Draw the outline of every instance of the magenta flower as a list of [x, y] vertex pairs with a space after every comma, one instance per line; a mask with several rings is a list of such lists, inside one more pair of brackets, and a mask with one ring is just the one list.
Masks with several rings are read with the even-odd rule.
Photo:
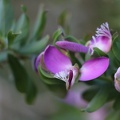
[[78, 74], [78, 68], [77, 66], [73, 66], [71, 62], [70, 58], [56, 48], [57, 47], [52, 46], [48, 46], [45, 50], [45, 51], [40, 54], [35, 60], [34, 66], [35, 64], [35, 69], [38, 70], [38, 65], [41, 65], [42, 68], [48, 71], [52, 74], [53, 74], [53, 77], [57, 78], [64, 81], [65, 83], [66, 81], [66, 88], [69, 89], [71, 89], [69, 88], [73, 85]]
[[107, 23], [103, 23], [100, 28], [97, 28], [96, 35], [91, 38], [93, 39], [89, 41], [88, 40], [87, 45], [90, 49], [91, 47], [92, 53], [94, 52], [93, 49], [93, 48], [97, 47], [98, 48], [102, 51], [106, 53], [108, 53], [110, 51], [112, 44], [112, 35], [111, 35], [108, 23], [106, 22]]
[[94, 79], [98, 77], [104, 73], [108, 67], [109, 65], [109, 59], [106, 57], [101, 57], [92, 59], [85, 62], [80, 69], [75, 65], [73, 66], [71, 61], [69, 57], [63, 52], [59, 51], [56, 47], [52, 46], [49, 45], [45, 50], [45, 51], [40, 54], [35, 60], [35, 69], [38, 70], [38, 66], [40, 65], [44, 70], [49, 71], [53, 76], [54, 77], [64, 81], [65, 83], [66, 81], [66, 88], [69, 89], [74, 84], [77, 77], [79, 74], [79, 80], [84, 81], [86, 81]]
[[120, 91], [120, 66], [117, 70], [117, 71], [114, 76], [114, 84], [115, 88], [119, 93]]
[[110, 51], [112, 43], [112, 37], [110, 32], [108, 23], [103, 23], [100, 28], [97, 28], [96, 35], [92, 37], [92, 40], [88, 41], [85, 47], [84, 45], [72, 42], [69, 42], [65, 40], [61, 41], [57, 41], [56, 44], [58, 46], [61, 48], [75, 52], [80, 52], [87, 53], [89, 50], [92, 55], [94, 51], [93, 48], [97, 47], [98, 48], [104, 52], [106, 53]]

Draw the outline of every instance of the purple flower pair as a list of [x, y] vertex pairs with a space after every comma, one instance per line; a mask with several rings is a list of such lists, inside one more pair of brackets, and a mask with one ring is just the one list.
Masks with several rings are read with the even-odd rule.
[[81, 52], [86, 53], [90, 51], [91, 55], [94, 53], [94, 49], [92, 48], [96, 47], [106, 53], [109, 52], [110, 49], [112, 44], [112, 38], [110, 33], [108, 24], [106, 23], [100, 26], [102, 27], [97, 29], [97, 33], [95, 37], [87, 43], [87, 46], [84, 46], [84, 45], [72, 42], [66, 41], [65, 40], [56, 42], [56, 45], [60, 47], [60, 49], [58, 49], [54, 46], [50, 45], [49, 44], [46, 48], [35, 60], [35, 68], [38, 72], [38, 67], [39, 65], [45, 70], [51, 74], [52, 74], [54, 78], [57, 78], [64, 81], [66, 84], [66, 89], [70, 89], [70, 87], [74, 84], [76, 79], [78, 78], [81, 81], [88, 81], [96, 78], [102, 75], [107, 69], [109, 65], [109, 58], [103, 56], [95, 58], [93, 58], [84, 62], [81, 68], [78, 67], [77, 62], [74, 66], [72, 63], [70, 58], [67, 54], [67, 50], [75, 52]]

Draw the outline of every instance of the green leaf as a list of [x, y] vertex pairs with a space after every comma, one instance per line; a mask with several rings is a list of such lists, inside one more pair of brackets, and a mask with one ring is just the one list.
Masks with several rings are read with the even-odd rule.
[[3, 35], [7, 33], [8, 33], [8, 31], [11, 27], [13, 20], [13, 15], [14, 17], [13, 12], [13, 8], [11, 2], [11, 0], [0, 0], [0, 31]]
[[15, 42], [20, 42], [21, 44], [25, 44], [27, 42], [27, 38], [29, 33], [29, 19], [27, 15], [26, 16], [26, 11], [22, 9], [26, 9], [25, 8], [25, 5], [24, 8], [23, 7], [23, 5], [21, 8], [23, 12], [18, 21], [16, 25], [16, 27], [15, 31], [20, 32], [22, 33], [18, 36], [17, 37], [15, 40]]
[[116, 110], [120, 110], [120, 94], [116, 91], [118, 93], [115, 98], [114, 105], [113, 103], [113, 108]]
[[46, 22], [46, 11], [44, 10], [44, 6], [42, 5], [41, 4], [40, 8], [37, 19], [36, 20], [32, 33], [31, 38], [33, 40], [39, 40], [42, 36], [43, 32]]
[[76, 39], [74, 36], [68, 35], [69, 36], [65, 36], [65, 40], [69, 40], [68, 41], [80, 43], [80, 40]]
[[65, 82], [56, 78], [51, 78], [47, 75], [48, 76], [43, 76], [47, 74], [43, 73], [42, 68], [41, 70], [40, 66], [38, 71], [40, 76], [40, 80], [42, 80], [42, 82], [46, 85], [48, 89], [56, 95], [60, 97], [65, 97], [66, 93], [66, 86]]
[[67, 93], [67, 92], [65, 84], [46, 84], [47, 88], [55, 95], [59, 97], [65, 98], [65, 97]]
[[65, 82], [63, 82], [63, 81], [53, 77], [53, 76], [50, 75], [48, 76], [49, 75], [44, 72], [43, 71], [40, 66], [38, 70], [39, 71], [40, 79], [46, 84], [52, 85], [55, 84], [63, 84], [64, 86]]
[[38, 54], [44, 49], [47, 44], [49, 40], [49, 36], [48, 35], [46, 36], [40, 40], [39, 41], [35, 41], [26, 45], [20, 49], [16, 50], [21, 54], [26, 55], [34, 54]]
[[70, 57], [73, 64], [73, 65], [78, 64], [80, 68], [82, 66], [79, 60], [75, 57], [75, 53], [73, 52], [69, 52]]
[[65, 9], [60, 15], [58, 19], [58, 24], [63, 27], [66, 33], [69, 34], [70, 32], [69, 22], [70, 18], [70, 15]]
[[110, 112], [110, 113], [106, 118], [105, 120], [120, 120], [120, 111], [114, 111]]
[[115, 56], [119, 61], [120, 63], [120, 54], [119, 56], [120, 52], [120, 39], [119, 39], [115, 41], [114, 41], [112, 49], [113, 53]]
[[99, 89], [100, 88], [96, 87], [92, 88], [94, 87], [88, 89], [82, 93], [82, 97], [87, 101], [91, 101], [93, 98], [97, 93]]
[[8, 46], [10, 46], [18, 35], [22, 33], [14, 33], [11, 31], [9, 31], [7, 36], [8, 38]]
[[42, 66], [39, 66], [38, 69], [39, 72], [44, 76], [48, 78], [54, 78], [53, 75], [45, 71], [40, 67]]
[[103, 87], [105, 88], [101, 88], [95, 96], [89, 103], [87, 107], [86, 106], [85, 111], [90, 112], [94, 112], [95, 111], [104, 105], [107, 101], [109, 96], [109, 92], [110, 90], [109, 89], [111, 88]]
[[63, 32], [62, 28], [58, 28], [54, 33], [52, 37], [53, 39], [53, 44], [57, 43], [55, 42], [58, 41], [60, 37], [63, 33]]
[[113, 44], [114, 42], [118, 36], [118, 33], [116, 32], [112, 35], [112, 38]]
[[32, 104], [34, 101], [36, 97], [37, 93], [38, 92], [36, 87], [34, 83], [32, 82], [34, 81], [29, 80], [27, 87], [26, 96], [26, 101], [28, 104]]
[[28, 76], [26, 71], [24, 67], [23, 66], [16, 57], [10, 54], [8, 54], [8, 58], [9, 64], [13, 73], [15, 81], [16, 87], [18, 90], [19, 91], [23, 93], [27, 91], [26, 90], [28, 82]]

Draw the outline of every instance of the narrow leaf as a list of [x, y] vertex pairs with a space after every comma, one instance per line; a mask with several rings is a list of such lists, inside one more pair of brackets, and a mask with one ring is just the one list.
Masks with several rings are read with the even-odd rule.
[[42, 36], [43, 31], [46, 23], [46, 11], [44, 10], [44, 6], [42, 5], [41, 4], [40, 8], [37, 19], [36, 20], [34, 27], [35, 26], [33, 29], [32, 36], [31, 35], [32, 40], [39, 40]]
[[36, 97], [37, 93], [38, 92], [36, 87], [34, 83], [32, 82], [34, 81], [29, 80], [27, 87], [26, 96], [26, 101], [28, 104], [32, 104], [34, 101]]
[[8, 33], [8, 31], [11, 27], [13, 20], [13, 15], [14, 17], [13, 13], [14, 15], [13, 10], [13, 8], [11, 2], [11, 0], [0, 0], [0, 32], [1, 30], [2, 34], [4, 34]]
[[113, 45], [112, 50], [116, 58], [120, 61], [120, 54], [119, 56], [120, 46], [119, 48], [120, 44], [120, 40], [115, 40], [117, 41], [114, 41]]
[[61, 28], [57, 28], [59, 29], [55, 31], [52, 37], [53, 39], [53, 44], [57, 43], [55, 42], [58, 41], [60, 37], [63, 33], [62, 29]]
[[35, 41], [31, 43], [28, 44], [22, 48], [17, 50], [19, 53], [26, 55], [34, 54], [38, 54], [44, 49], [47, 44], [49, 40], [49, 36], [48, 35], [46, 36], [40, 40], [39, 41]]
[[88, 112], [93, 112], [100, 108], [101, 107], [106, 103], [109, 96], [109, 91], [108, 93], [109, 89], [107, 88], [101, 88], [95, 96], [90, 102], [85, 110]]
[[25, 9], [25, 5], [24, 7], [22, 6], [21, 8], [23, 12], [18, 21], [16, 25], [16, 30], [14, 31], [20, 32], [22, 33], [18, 36], [17, 37], [15, 40], [15, 42], [20, 42], [21, 44], [25, 44], [27, 42], [27, 38], [29, 33], [29, 19], [27, 15], [25, 10], [22, 9]]
[[8, 54], [8, 58], [9, 64], [11, 68], [12, 72], [13, 73], [16, 86], [16, 87], [18, 90], [19, 91], [23, 93], [26, 92], [26, 89], [28, 81], [28, 76], [26, 71], [24, 67], [23, 66], [16, 57], [10, 54]]

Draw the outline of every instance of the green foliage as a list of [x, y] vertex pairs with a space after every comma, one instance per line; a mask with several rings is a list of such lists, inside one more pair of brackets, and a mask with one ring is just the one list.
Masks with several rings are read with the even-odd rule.
[[13, 14], [14, 16], [12, 5], [10, 1], [11, 0], [0, 0], [0, 33], [3, 35], [7, 34], [12, 25], [13, 21]]
[[30, 104], [32, 103], [36, 96], [37, 92], [37, 90], [34, 83], [33, 83], [28, 75], [27, 71], [26, 70], [23, 65], [22, 65], [18, 59], [19, 58], [17, 58], [11, 54], [8, 54], [8, 58], [9, 64], [13, 73], [16, 87], [17, 88], [19, 92], [27, 94], [26, 95], [26, 101]]
[[42, 37], [43, 31], [45, 27], [46, 21], [46, 13], [48, 13], [44, 10], [44, 6], [42, 5], [41, 4], [40, 8], [37, 19], [36, 20], [33, 30], [31, 37], [32, 40], [38, 40]]
[[60, 97], [64, 97], [65, 96], [67, 91], [66, 90], [65, 82], [63, 82], [63, 81], [56, 78], [54, 78], [52, 74], [45, 72], [39, 65], [39, 69], [38, 72], [39, 70], [40, 80], [44, 81], [42, 82], [45, 83], [49, 90], [51, 91], [56, 95]]
[[[32, 60], [28, 58], [30, 57], [31, 58], [33, 54], [35, 55], [39, 54], [39, 52], [43, 50], [47, 44], [49, 40], [49, 36], [48, 35], [44, 37], [42, 35], [45, 25], [46, 21], [46, 12], [43, 7], [44, 6], [41, 6], [39, 12], [38, 17], [35, 23], [35, 27], [34, 27], [33, 31], [30, 31], [30, 21], [27, 15], [27, 8], [23, 5], [22, 4], [21, 9], [22, 13], [17, 22], [14, 18], [14, 13], [13, 8], [11, 2], [11, 0], [0, 0], [0, 65], [2, 65], [2, 62], [7, 63], [9, 64], [12, 72], [17, 90], [25, 95], [26, 102], [29, 104], [32, 104], [37, 94], [37, 89], [38, 89], [34, 82], [36, 81], [30, 77], [26, 67], [25, 66], [25, 60]], [[32, 32], [31, 37], [29, 37], [29, 32]]]

